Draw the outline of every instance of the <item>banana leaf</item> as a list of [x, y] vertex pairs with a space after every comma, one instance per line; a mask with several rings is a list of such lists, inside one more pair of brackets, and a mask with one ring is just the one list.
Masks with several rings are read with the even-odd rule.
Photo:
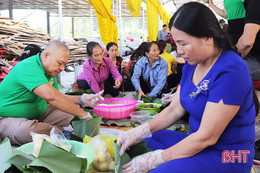
[[159, 98], [155, 98], [153, 101], [153, 103], [157, 103], [162, 104], [160, 99]]
[[99, 134], [101, 119], [102, 121], [102, 117], [96, 117], [92, 119], [87, 121], [85, 120], [78, 120], [72, 121], [72, 125], [74, 129], [74, 134], [79, 137], [83, 139], [85, 136], [86, 135], [93, 137]]
[[1, 155], [0, 160], [0, 167], [3, 172], [8, 169], [11, 165], [11, 164], [7, 162], [12, 156], [13, 155], [12, 152], [11, 144], [8, 138], [5, 138], [0, 145], [0, 151]]
[[113, 98], [113, 96], [109, 94], [106, 94], [102, 97], [107, 98]]
[[152, 103], [153, 101], [152, 97], [146, 96], [141, 96], [141, 101], [143, 101], [145, 103]]
[[53, 172], [60, 173], [66, 172], [75, 173], [86, 173], [87, 169], [87, 159], [78, 157], [74, 154], [58, 147], [50, 143], [45, 140], [43, 140], [43, 141], [40, 152], [37, 158], [35, 158], [32, 154], [23, 152], [23, 151], [18, 150], [14, 150], [14, 156], [7, 161], [12, 164], [17, 168], [24, 173], [49, 173]]
[[120, 148], [121, 147], [117, 145], [116, 141], [114, 142], [115, 152], [115, 162], [116, 172], [118, 173], [122, 173], [123, 171], [122, 166], [131, 161], [134, 157], [144, 154], [148, 152], [153, 151], [147, 147], [147, 143], [144, 141], [139, 142], [139, 143], [132, 145], [129, 149], [124, 152], [122, 156], [119, 155]]
[[187, 124], [177, 124], [177, 123], [173, 125], [168, 128], [168, 130], [177, 131], [182, 132], [188, 134], [189, 134], [190, 130], [190, 126]]
[[26, 167], [35, 171], [40, 172], [44, 171], [43, 167], [47, 169], [51, 172], [55, 172], [60, 173], [64, 172], [77, 173], [85, 173], [87, 169], [87, 159], [85, 158], [80, 158], [75, 155], [72, 153], [62, 149], [44, 140], [38, 157], [34, 160], [28, 165]]
[[37, 159], [31, 154], [27, 154], [24, 152], [18, 150], [14, 150], [14, 155], [7, 161], [13, 165], [17, 168], [24, 173], [27, 172], [32, 172], [34, 171], [25, 167], [25, 166], [29, 164], [34, 160]]
[[114, 120], [105, 119], [101, 120], [103, 121], [102, 125], [113, 126], [126, 127], [130, 127], [131, 125], [131, 123], [129, 119], [125, 118], [124, 119]]
[[85, 93], [88, 94], [95, 94], [95, 92], [94, 91], [90, 89], [84, 90], [85, 89], [81, 89], [76, 91], [70, 92], [66, 92], [67, 95], [81, 95]]

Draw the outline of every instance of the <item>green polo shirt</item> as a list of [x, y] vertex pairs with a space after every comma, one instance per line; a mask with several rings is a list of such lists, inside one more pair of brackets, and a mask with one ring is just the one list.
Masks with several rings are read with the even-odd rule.
[[245, 15], [246, 11], [242, 0], [224, 0], [224, 6], [227, 12], [227, 20], [231, 20], [245, 18]]
[[47, 108], [47, 104], [45, 100], [33, 93], [33, 89], [41, 85], [46, 84], [50, 84], [58, 90], [58, 85], [56, 77], [49, 77], [45, 71], [39, 56], [39, 54], [35, 55], [22, 61], [17, 64], [6, 77], [0, 85], [0, 117], [12, 117], [32, 119], [37, 119], [45, 113]]

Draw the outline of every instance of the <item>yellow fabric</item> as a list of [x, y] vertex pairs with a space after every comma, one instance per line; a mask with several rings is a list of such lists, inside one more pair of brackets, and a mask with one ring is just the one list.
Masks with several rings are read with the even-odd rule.
[[160, 54], [160, 58], [161, 56], [165, 61], [166, 59], [166, 61], [168, 65], [168, 72], [167, 76], [170, 76], [168, 75], [172, 74], [172, 72], [171, 68], [174, 63], [175, 65], [175, 57], [172, 55], [166, 52], [162, 52], [164, 53]]
[[111, 0], [89, 0], [90, 4], [94, 7], [97, 17], [98, 21], [99, 31], [103, 42], [106, 46], [109, 42], [114, 42], [118, 44], [118, 32], [116, 24], [116, 17], [111, 14], [112, 2]]
[[158, 28], [158, 12], [160, 16], [161, 21], [162, 19], [163, 21], [163, 23], [168, 25], [169, 22], [171, 18], [171, 16], [159, 2], [159, 0], [146, 0], [147, 10], [147, 17], [148, 29], [149, 41], [155, 41], [157, 40]]
[[157, 3], [159, 3], [158, 8], [158, 12], [160, 16], [160, 18], [163, 22], [163, 23], [168, 25], [172, 16], [171, 15], [171, 14], [167, 12], [163, 6], [161, 5], [158, 0], [157, 1]]
[[[146, 0], [147, 12], [147, 18], [148, 32], [149, 40], [150, 42], [155, 41], [157, 40], [158, 24], [158, 12], [156, 6], [154, 6], [152, 2], [150, 1], [152, 0]], [[157, 1], [159, 0], [154, 0]]]
[[127, 5], [129, 10], [131, 13], [135, 18], [138, 17], [141, 9], [141, 4], [143, 0], [126, 0]]

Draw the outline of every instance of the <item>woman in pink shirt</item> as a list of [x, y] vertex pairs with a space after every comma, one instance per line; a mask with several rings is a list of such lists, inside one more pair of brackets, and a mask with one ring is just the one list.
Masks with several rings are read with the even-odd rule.
[[[79, 74], [77, 81], [78, 87], [81, 89], [92, 89], [96, 94], [100, 91], [104, 90], [104, 94], [109, 94], [113, 96], [114, 97], [118, 95], [119, 93], [119, 88], [121, 85], [122, 81], [122, 77], [118, 71], [116, 67], [110, 58], [104, 57], [103, 56], [102, 48], [101, 47], [98, 43], [94, 42], [89, 42], [86, 47], [88, 58], [83, 65], [83, 72]], [[116, 82], [111, 82], [109, 79], [108, 81], [110, 74], [115, 81]]]

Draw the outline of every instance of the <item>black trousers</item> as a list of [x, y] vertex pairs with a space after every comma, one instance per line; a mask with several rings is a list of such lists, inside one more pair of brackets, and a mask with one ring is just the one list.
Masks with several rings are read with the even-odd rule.
[[242, 19], [238, 19], [228, 20], [228, 25], [227, 34], [232, 43], [232, 45], [236, 45], [239, 39], [243, 33], [243, 29], [245, 28], [240, 26], [244, 26], [244, 18], [240, 18]]
[[135, 89], [132, 83], [130, 78], [125, 79], [123, 81], [123, 85], [122, 83], [124, 90], [125, 91], [135, 91]]
[[[113, 97], [115, 97], [119, 95], [119, 93], [120, 89], [116, 89], [112, 87], [115, 85], [115, 81], [112, 77], [111, 74], [108, 79], [105, 81], [104, 86], [104, 96], [105, 94], [109, 94]], [[91, 89], [91, 88], [87, 82], [86, 80], [77, 80], [77, 82], [79, 89]]]
[[[140, 85], [142, 90], [144, 94], [149, 93], [151, 92], [151, 88], [149, 84], [146, 82], [145, 81], [141, 75], [140, 80]], [[157, 95], [157, 97], [161, 98], [163, 93], [168, 93], [171, 91], [169, 89], [165, 88], [163, 88], [160, 94]]]
[[185, 64], [177, 64], [176, 71], [178, 72], [174, 74], [173, 73], [167, 77], [167, 85], [168, 83], [167, 88], [168, 89], [170, 89], [176, 87], [180, 82], [182, 75], [182, 69], [184, 65]]
[[151, 92], [151, 88], [149, 84], [145, 82], [145, 81], [141, 75], [140, 78], [140, 85], [142, 90], [144, 94], [149, 93]]

